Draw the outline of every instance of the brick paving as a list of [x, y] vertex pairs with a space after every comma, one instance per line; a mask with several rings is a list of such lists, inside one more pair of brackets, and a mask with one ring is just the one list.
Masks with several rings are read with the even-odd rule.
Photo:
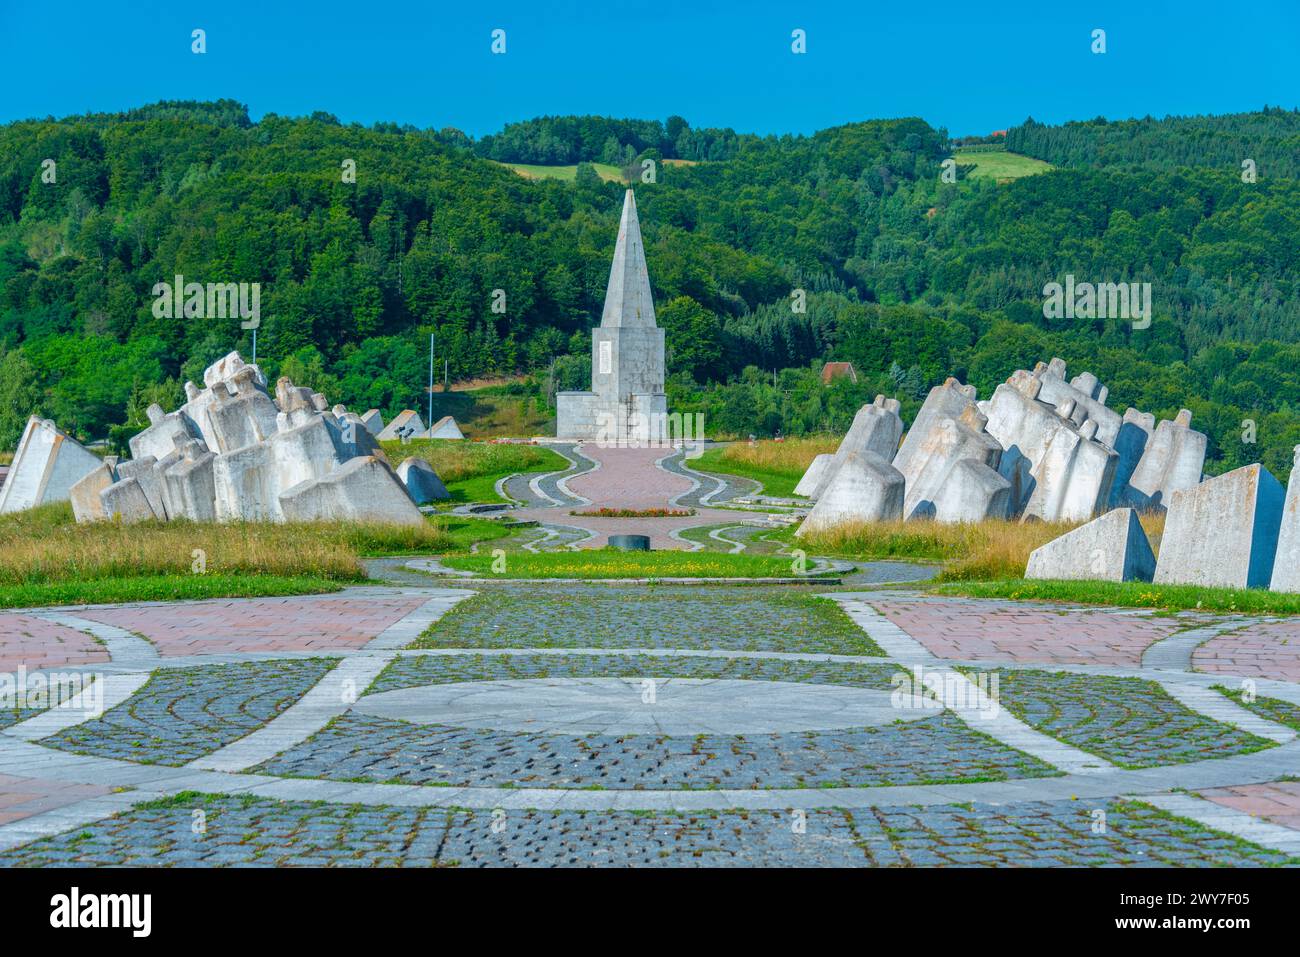
[[65, 782], [0, 774], [0, 825], [11, 824], [32, 816], [110, 793], [111, 789], [88, 784], [72, 784]]
[[605, 506], [630, 509], [681, 508], [670, 504], [670, 500], [692, 488], [692, 479], [655, 467], [654, 463], [674, 452], [666, 448], [602, 449], [589, 442], [580, 447], [580, 454], [598, 464], [598, 468], [571, 478], [566, 485], [572, 493], [591, 500], [591, 505], [554, 508], [526, 508], [511, 513], [519, 519], [579, 526], [594, 533], [594, 537], [582, 543], [580, 547], [604, 547], [610, 534], [644, 534], [650, 536], [652, 549], [683, 550], [688, 545], [670, 536], [672, 532], [691, 527], [735, 520], [739, 513], [720, 509], [699, 508], [693, 516], [657, 518], [632, 518], [620, 519], [569, 515], [570, 509], [583, 510]]
[[[0, 746], [11, 747], [0, 782], [0, 827], [55, 809], [70, 830], [0, 854], [0, 866], [117, 865], [555, 866], [559, 865], [1144, 866], [1295, 864], [1281, 853], [1217, 832], [1209, 814], [1201, 824], [1121, 799], [1054, 801], [1083, 782], [1019, 750], [1005, 731], [947, 711], [915, 720], [808, 725], [793, 704], [761, 732], [690, 725], [690, 733], [570, 732], [544, 724], [512, 728], [437, 715], [422, 725], [411, 712], [339, 707], [313, 721], [293, 706], [336, 664], [328, 657], [275, 658], [276, 654], [355, 651], [426, 604], [427, 595], [352, 595], [78, 608], [76, 616], [141, 634], [166, 657], [256, 653], [272, 659], [163, 669], [117, 708], [33, 744], [15, 742], [6, 729], [36, 712], [0, 711]], [[881, 648], [833, 603], [802, 590], [777, 588], [580, 586], [543, 583], [483, 591], [434, 624], [413, 650], [389, 649], [350, 660], [374, 669], [355, 691], [369, 696], [442, 684], [479, 681], [644, 676], [714, 683], [726, 706], [743, 712], [747, 693], [727, 681], [777, 682], [890, 691], [901, 666], [887, 661], [813, 660], [792, 655], [880, 656]], [[1194, 787], [1211, 803], [1294, 829], [1300, 827], [1300, 784], [1231, 784], [1282, 777], [1293, 752], [1207, 716], [1146, 679], [1052, 670], [1055, 664], [1140, 668], [1143, 651], [1187, 625], [1183, 619], [964, 599], [900, 596], [869, 599], [887, 619], [938, 657], [989, 662], [978, 670], [998, 673], [1000, 705], [1040, 733], [1126, 767], [1155, 769], [1202, 761]], [[165, 799], [98, 821], [107, 787], [41, 780], [40, 746], [59, 754], [69, 780], [103, 780], [85, 755], [144, 765], [182, 765], [265, 728], [284, 750], [265, 749], [253, 771], [279, 776], [286, 801], [224, 797]], [[996, 804], [926, 803], [907, 807], [850, 797], [851, 810], [741, 810], [706, 813], [631, 811], [637, 790], [677, 793], [671, 807], [723, 790], [739, 804], [769, 802], [771, 789], [848, 788], [856, 796], [881, 786], [939, 785], [938, 800], [954, 801], [977, 780]], [[480, 787], [522, 805], [530, 788], [612, 792], [603, 812], [476, 811], [384, 806], [384, 788], [371, 786], [367, 806], [316, 802], [316, 793], [349, 800], [361, 781], [419, 784], [401, 795], [440, 793], [438, 785]], [[1268, 622], [1207, 641], [1193, 660], [1204, 671], [1300, 681], [1300, 622]], [[0, 670], [109, 662], [107, 650], [88, 635], [23, 611], [0, 613]], [[1300, 724], [1300, 707], [1263, 696], [1243, 708], [1278, 724]], [[167, 794], [163, 772], [130, 767], [131, 785]], [[681, 476], [640, 478], [666, 500]], [[574, 648], [645, 649], [634, 653], [574, 654]], [[207, 831], [192, 833], [194, 807], [207, 813]], [[1285, 840], [1246, 831], [1250, 838], [1288, 850]], [[1216, 760], [1245, 772], [1209, 773]], [[998, 661], [1038, 665], [1031, 670], [998, 668]], [[430, 619], [404, 625], [406, 642]], [[614, 460], [604, 480], [620, 480]]]
[[1192, 659], [1194, 671], [1268, 678], [1291, 682], [1300, 682], [1300, 621], [1289, 619], [1280, 621], [1255, 624], [1238, 632], [1215, 637], [1201, 645], [1194, 651]]
[[107, 651], [88, 634], [23, 613], [0, 612], [0, 672], [12, 672], [22, 665], [29, 671], [41, 668], [57, 668], [61, 666], [107, 663], [110, 659]]
[[1086, 610], [1064, 609], [1060, 612], [1019, 609], [1005, 602], [958, 599], [940, 601], [873, 600], [871, 605], [939, 658], [1001, 660], [1014, 662], [1140, 666], [1142, 652], [1153, 643], [1174, 633], [1181, 625], [1173, 620]]
[[1300, 830], [1300, 781], [1282, 781], [1268, 784], [1246, 785], [1212, 789], [1198, 792], [1200, 796], [1220, 805], [1238, 810], [1288, 828]]
[[386, 598], [277, 598], [225, 600], [116, 608], [95, 608], [76, 611], [78, 617], [112, 625], [141, 635], [153, 642], [163, 657], [240, 652], [303, 652], [359, 648], [420, 606], [427, 600], [418, 596]]

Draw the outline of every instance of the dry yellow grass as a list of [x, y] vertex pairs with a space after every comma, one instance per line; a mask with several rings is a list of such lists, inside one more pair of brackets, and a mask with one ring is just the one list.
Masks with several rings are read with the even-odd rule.
[[358, 556], [378, 553], [446, 550], [452, 543], [439, 522], [413, 527], [357, 523], [315, 523], [284, 525], [153, 522], [126, 525], [110, 522], [76, 525], [68, 503], [60, 503], [0, 518], [0, 585], [26, 584], [193, 573], [200, 559], [207, 574], [242, 575], [312, 576], [340, 580], [354, 580], [364, 577]]
[[831, 436], [784, 439], [779, 442], [772, 440], [760, 440], [751, 446], [747, 441], [739, 441], [723, 447], [720, 454], [722, 460], [744, 466], [750, 469], [768, 472], [802, 474], [818, 454], [833, 453], [839, 445], [840, 438]]
[[549, 449], [524, 443], [502, 443], [417, 439], [405, 444], [393, 441], [382, 443], [388, 459], [395, 466], [408, 456], [417, 456], [427, 460], [443, 481], [449, 483], [482, 476], [566, 467], [567, 463]]
[[[998, 521], [952, 524], [929, 521], [898, 521], [854, 523], [800, 538], [800, 546], [811, 554], [839, 556], [862, 559], [891, 558], [944, 563], [943, 580], [994, 580], [1023, 577], [1030, 552], [1081, 524], [1076, 522], [1036, 522]], [[1140, 518], [1154, 549], [1158, 549], [1165, 516], [1150, 514]]]

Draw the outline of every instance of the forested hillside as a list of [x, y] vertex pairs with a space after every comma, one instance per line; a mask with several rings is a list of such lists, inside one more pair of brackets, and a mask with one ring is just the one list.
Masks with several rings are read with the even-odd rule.
[[[1031, 122], [1008, 132], [1009, 145], [1063, 168], [1002, 185], [987, 179], [941, 182], [948, 136], [917, 119], [857, 123], [804, 137], [760, 137], [654, 121], [559, 116], [516, 124], [475, 143], [457, 130], [345, 126], [327, 114], [251, 122], [243, 105], [159, 103], [123, 114], [22, 122], [0, 127], [0, 449], [11, 447], [28, 412], [38, 410], [88, 438], [140, 419], [150, 398], [175, 400], [181, 384], [227, 350], [252, 346], [237, 318], [157, 319], [151, 289], [160, 281], [261, 283], [259, 358], [270, 374], [289, 374], [354, 407], [394, 411], [421, 402], [431, 330], [453, 378], [526, 372], [557, 388], [586, 387], [590, 327], [599, 317], [623, 186], [600, 181], [589, 162], [691, 161], [656, 165], [656, 183], [635, 183], [660, 322], [668, 334], [674, 408], [703, 408], [710, 428], [735, 433], [843, 429], [861, 398], [877, 390], [900, 396], [908, 408], [949, 373], [976, 383], [984, 395], [1015, 368], [1056, 354], [1108, 381], [1116, 409], [1132, 404], [1167, 417], [1186, 405], [1210, 436], [1213, 470], [1260, 459], [1284, 476], [1300, 433], [1300, 182], [1279, 172], [1297, 114], [1280, 112], [1137, 124], [1123, 140], [1082, 123], [1050, 130]], [[1044, 320], [1042, 286], [1069, 273], [1082, 282], [1150, 281], [1154, 321], [1144, 330], [1120, 320]], [[575, 182], [524, 178], [491, 161], [580, 164]], [[823, 389], [814, 372], [827, 357], [854, 361], [863, 383]], [[1232, 143], [1260, 142], [1258, 182], [1243, 183]], [[1242, 443], [1244, 419], [1254, 420], [1259, 444]], [[791, 309], [795, 289], [807, 292], [805, 311]], [[43, 176], [46, 159], [55, 160], [56, 181]], [[1119, 141], [1142, 160], [1120, 160]]]
[[1099, 167], [1125, 165], [1172, 169], [1179, 166], [1205, 167], [1241, 171], [1243, 160], [1253, 160], [1260, 175], [1282, 178], [1300, 178], [1300, 111], [1266, 106], [1261, 112], [1215, 116], [1173, 117], [1109, 121], [1103, 118], [1048, 127], [1031, 119], [1007, 131], [1006, 148], [1060, 165]]

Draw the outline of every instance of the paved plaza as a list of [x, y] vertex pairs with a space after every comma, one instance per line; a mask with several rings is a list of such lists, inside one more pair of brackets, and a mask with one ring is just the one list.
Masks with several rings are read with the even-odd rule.
[[[59, 708], [40, 698], [0, 709], [0, 866], [334, 866], [1289, 866], [1300, 862], [1300, 679], [1293, 622], [1197, 612], [1176, 614], [941, 597], [897, 582], [897, 568], [868, 566], [845, 573], [843, 585], [490, 584], [409, 573], [327, 595], [0, 611], [0, 673], [82, 682], [80, 695]], [[589, 483], [533, 476], [522, 485], [599, 500], [608, 458], [576, 448], [572, 473]], [[704, 489], [704, 480], [654, 464], [660, 502]], [[696, 527], [719, 528], [716, 514], [696, 514]]]

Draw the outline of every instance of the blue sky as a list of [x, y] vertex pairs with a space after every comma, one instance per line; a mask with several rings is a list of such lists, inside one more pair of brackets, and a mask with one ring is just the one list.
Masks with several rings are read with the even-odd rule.
[[[1195, 0], [995, 0], [991, 3], [938, 0], [783, 3], [656, 0], [639, 4], [602, 0], [521, 3], [301, 0], [297, 3], [127, 0], [123, 3], [0, 1], [0, 120], [122, 109], [158, 100], [233, 98], [248, 104], [253, 116], [331, 111], [345, 122], [387, 120], [427, 127], [455, 126], [477, 137], [508, 122], [548, 113], [592, 113], [654, 118], [680, 113], [696, 126], [730, 126], [746, 132], [805, 132], [865, 118], [916, 115], [955, 134], [979, 133], [1016, 124], [1031, 114], [1039, 121], [1237, 111], [1268, 105], [1300, 106], [1300, 0], [1252, 0], [1248, 4]], [[807, 31], [807, 54], [792, 55], [789, 36], [795, 27]], [[1092, 29], [1106, 29], [1108, 51], [1102, 56], [1090, 52]], [[208, 53], [190, 53], [190, 32], [206, 29]], [[507, 54], [491, 55], [492, 29], [506, 29]]]

